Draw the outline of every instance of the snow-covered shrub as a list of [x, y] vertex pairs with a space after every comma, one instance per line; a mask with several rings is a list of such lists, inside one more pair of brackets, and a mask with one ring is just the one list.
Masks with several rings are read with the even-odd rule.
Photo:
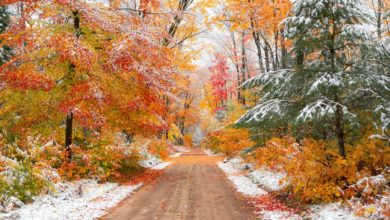
[[17, 162], [17, 160], [11, 167], [2, 162], [1, 161], [7, 159], [3, 155], [1, 160], [0, 160], [0, 201], [6, 202], [8, 198], [14, 197], [24, 202], [31, 202], [34, 196], [39, 195], [43, 191], [49, 189], [51, 185], [51, 182], [34, 169], [34, 165], [30, 160], [26, 159], [22, 161]]
[[165, 159], [169, 156], [168, 149], [170, 146], [168, 142], [164, 140], [160, 139], [152, 139], [147, 147], [148, 148], [148, 152], [160, 158], [161, 159]]
[[385, 172], [375, 176], [364, 177], [360, 179], [354, 184], [348, 187], [347, 192], [353, 195], [353, 198], [346, 203], [354, 209], [357, 215], [372, 219], [384, 219], [390, 217], [390, 212], [389, 208], [390, 202], [390, 190], [388, 184], [390, 180], [390, 175]]
[[66, 159], [66, 155], [64, 155], [62, 164], [58, 172], [64, 177], [68, 179], [93, 178], [96, 178], [101, 181], [105, 181], [120, 177], [123, 172], [135, 172], [141, 168], [138, 163], [140, 156], [136, 149], [119, 147], [110, 145], [93, 145], [95, 146], [83, 147], [73, 146], [72, 151], [73, 155], [70, 161]]
[[353, 197], [363, 198], [365, 203], [372, 202], [367, 199], [373, 199], [384, 194], [388, 187], [385, 181], [376, 181], [375, 184], [367, 183], [370, 190], [365, 191], [358, 187], [362, 184], [355, 185], [359, 178], [366, 176], [376, 175], [377, 172], [385, 172], [389, 159], [388, 147], [384, 141], [380, 140], [358, 141], [362, 144], [356, 145], [347, 145], [347, 151], [350, 156], [344, 159], [338, 153], [337, 144], [331, 141], [327, 141], [310, 139], [304, 139], [299, 145], [292, 137], [284, 137], [282, 138], [273, 138], [266, 142], [264, 146], [255, 150], [252, 162], [256, 164], [260, 167], [264, 166], [276, 172], [284, 172], [286, 176], [280, 184], [287, 184], [285, 190], [287, 194], [291, 198], [295, 198], [310, 203], [326, 202], [347, 200]]

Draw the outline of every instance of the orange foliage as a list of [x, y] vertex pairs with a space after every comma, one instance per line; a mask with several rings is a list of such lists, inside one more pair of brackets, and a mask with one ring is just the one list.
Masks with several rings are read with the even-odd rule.
[[[4, 82], [9, 86], [14, 89], [24, 90], [29, 89], [42, 89], [46, 91], [48, 91], [54, 87], [55, 82], [48, 77], [38, 72], [33, 69], [29, 69], [23, 68], [25, 69], [18, 69], [16, 70], [12, 69], [8, 71], [4, 71], [0, 76], [3, 82]], [[0, 68], [0, 72], [2, 72], [1, 70]]]
[[157, 155], [162, 159], [166, 159], [169, 157], [169, 153], [168, 151], [169, 145], [165, 140], [159, 139], [155, 139], [151, 141], [149, 147], [148, 145], [148, 150], [151, 154], [156, 155]]
[[221, 152], [225, 154], [230, 157], [236, 155], [240, 151], [246, 148], [253, 146], [255, 144], [250, 139], [249, 133], [247, 129], [240, 129], [226, 128], [228, 129], [221, 130], [214, 132], [210, 133], [207, 138], [205, 143], [206, 147], [211, 149], [214, 151]]
[[188, 147], [192, 147], [193, 145], [192, 135], [190, 134], [186, 134], [183, 139], [184, 141], [184, 146]]
[[124, 173], [132, 173], [142, 169], [138, 163], [140, 156], [135, 150], [131, 151], [125, 148], [121, 148], [112, 146], [101, 146], [88, 149], [84, 149], [73, 145], [72, 148], [73, 155], [70, 161], [67, 160], [67, 155], [64, 151], [62, 155], [63, 161], [58, 171], [60, 175], [68, 179], [77, 179], [91, 177], [97, 177], [102, 181], [106, 181], [115, 178], [119, 178]]
[[372, 175], [372, 172], [358, 172], [359, 166], [370, 167], [378, 172], [385, 166], [389, 166], [389, 149], [384, 142], [372, 139], [367, 139], [356, 146], [348, 146], [350, 156], [345, 159], [339, 156], [335, 143], [310, 139], [304, 139], [301, 144], [297, 144], [291, 137], [285, 137], [283, 138], [273, 138], [266, 142], [264, 147], [258, 148], [254, 154], [254, 160], [261, 166], [267, 166], [273, 170], [287, 173], [286, 177], [283, 181], [289, 183], [287, 190], [292, 196], [297, 197], [307, 202], [332, 201], [346, 199], [356, 195], [348, 190], [348, 186], [355, 183], [359, 179], [366, 175]]

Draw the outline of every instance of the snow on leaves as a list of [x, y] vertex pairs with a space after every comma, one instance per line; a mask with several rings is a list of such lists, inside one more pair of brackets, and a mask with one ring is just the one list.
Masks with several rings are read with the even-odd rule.
[[[13, 19], [8, 30], [0, 36], [4, 40], [2, 44], [11, 46], [15, 52], [11, 61], [2, 66], [0, 73], [6, 84], [6, 88], [23, 90], [42, 89], [49, 91], [45, 98], [58, 112], [63, 115], [73, 113], [78, 126], [85, 128], [96, 129], [109, 124], [113, 127], [130, 131], [136, 128], [141, 132], [146, 131], [158, 132], [165, 128], [164, 121], [161, 116], [166, 112], [165, 103], [162, 99], [163, 95], [172, 89], [177, 78], [177, 72], [173, 57], [175, 52], [162, 44], [165, 28], [161, 21], [154, 17], [140, 18], [138, 14], [119, 11], [114, 7], [87, 1], [58, 0], [42, 1], [24, 1], [24, 16], [19, 19]], [[147, 7], [154, 7], [155, 1], [145, 2]], [[13, 4], [21, 1], [7, 1], [3, 4]]]
[[[373, 123], [380, 121], [382, 130], [387, 127], [386, 118], [389, 118], [388, 113], [382, 108], [389, 98], [389, 57], [388, 42], [380, 39], [377, 44], [373, 42], [372, 34], [363, 26], [369, 16], [362, 11], [358, 1], [310, 0], [294, 1], [291, 14], [283, 23], [286, 27], [286, 36], [295, 43], [291, 53], [295, 57], [299, 51], [303, 54], [302, 63], [289, 70], [279, 70], [263, 73], [245, 82], [242, 87], [247, 88], [260, 87], [255, 91], [259, 93], [260, 99], [255, 107], [247, 112], [237, 123], [241, 125], [252, 123], [259, 125], [267, 125], [273, 126], [275, 122], [285, 123], [289, 120], [292, 124], [299, 125], [308, 122], [331, 121], [335, 119], [337, 108], [345, 124], [355, 125], [365, 123], [365, 119], [359, 118], [362, 114], [373, 113], [369, 116]], [[365, 109], [365, 113], [360, 110]]]
[[86, 44], [81, 41], [77, 40], [76, 35], [69, 33], [59, 33], [58, 35], [53, 37], [48, 45], [54, 49], [58, 53], [60, 57], [60, 61], [68, 61], [74, 65], [78, 71], [86, 71], [90, 70], [97, 61], [98, 60], [96, 52], [94, 52], [90, 45]]
[[263, 121], [267, 119], [272, 120], [272, 119], [276, 120], [282, 116], [285, 108], [283, 105], [287, 103], [286, 101], [276, 99], [272, 99], [270, 100], [269, 100], [259, 104], [252, 109], [250, 110], [238, 120], [235, 122], [238, 124], [255, 122], [259, 122]]
[[5, 84], [11, 88], [21, 90], [26, 90], [31, 89], [35, 90], [38, 89], [42, 89], [46, 91], [48, 91], [54, 87], [55, 83], [55, 82], [46, 76], [32, 69], [28, 69], [24, 68], [22, 69], [10, 70], [2, 72], [0, 68], [0, 72], [3, 74], [0, 74], [1, 79], [5, 82]]
[[102, 89], [98, 87], [98, 85], [90, 83], [84, 83], [75, 86], [71, 89], [69, 93], [59, 106], [60, 110], [64, 113], [72, 112], [77, 121], [84, 127], [88, 127], [92, 129], [97, 128], [103, 125], [105, 121], [105, 117], [103, 115], [104, 105], [108, 102], [108, 98]]

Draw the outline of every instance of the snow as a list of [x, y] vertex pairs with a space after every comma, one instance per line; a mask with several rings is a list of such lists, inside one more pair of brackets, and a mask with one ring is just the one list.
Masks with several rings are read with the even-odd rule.
[[265, 120], [266, 118], [275, 119], [279, 118], [282, 116], [283, 112], [283, 107], [286, 102], [285, 100], [274, 99], [270, 99], [272, 100], [265, 101], [257, 105], [253, 108], [249, 110], [241, 117], [235, 122], [235, 124], [244, 123], [257, 122]]
[[[97, 180], [87, 179], [77, 181], [53, 183], [51, 189], [46, 193], [33, 198], [34, 202], [25, 205], [16, 198], [10, 197], [0, 205], [0, 210], [6, 213], [0, 213], [0, 219], [42, 220], [49, 219], [61, 220], [74, 219], [95, 219], [104, 215], [110, 208], [115, 206], [122, 200], [128, 196], [134, 191], [142, 186], [142, 183], [135, 185], [119, 185], [116, 183], [109, 183], [99, 184]], [[146, 149], [140, 152], [145, 159], [139, 162], [145, 167], [160, 171], [172, 163], [170, 162], [162, 162], [159, 158], [149, 153]], [[7, 157], [0, 155], [0, 162], [4, 163], [8, 169], [0, 173], [8, 182], [12, 182], [12, 178], [22, 178], [14, 173], [13, 168], [18, 165], [17, 161], [11, 159]], [[49, 180], [53, 178], [60, 180], [59, 176], [53, 168], [49, 167], [43, 167], [37, 175], [43, 178]], [[48, 143], [47, 146], [55, 144], [53, 143]]]
[[190, 152], [190, 148], [189, 150], [188, 148], [184, 146], [180, 146], [176, 145], [172, 147], [178, 152], [185, 153], [186, 152]]
[[173, 150], [176, 152], [172, 154], [171, 152], [170, 158], [171, 157], [178, 157], [182, 155], [183, 153], [190, 152], [190, 149], [184, 146], [174, 145], [173, 148]]
[[[385, 214], [386, 211], [390, 205], [390, 191], [387, 185], [388, 179], [384, 174], [380, 174], [375, 176], [364, 177], [357, 181], [356, 184], [349, 186], [353, 188], [358, 188], [361, 192], [361, 197], [365, 197], [369, 196], [373, 200], [368, 203], [361, 198], [352, 198], [348, 200], [348, 204], [352, 207], [353, 210], [358, 210], [362, 216], [371, 219], [386, 219]], [[373, 191], [382, 191], [381, 193], [375, 196], [371, 196]]]
[[[150, 154], [147, 150], [143, 150], [145, 151], [141, 151], [141, 153], [144, 157], [145, 159], [140, 161], [139, 164], [142, 166], [146, 168], [150, 168], [154, 170], [161, 170], [165, 168], [171, 164], [171, 162], [162, 162], [162, 160], [158, 158], [154, 155]], [[176, 156], [180, 156], [178, 155], [173, 155]]]
[[211, 156], [217, 156], [219, 155], [215, 153], [210, 149], [205, 149], [203, 150], [206, 155]]
[[154, 155], [150, 153], [149, 152], [147, 148], [147, 147], [149, 143], [150, 142], [146, 142], [141, 148], [140, 152], [144, 159], [140, 161], [139, 162], [140, 165], [146, 168], [151, 168], [160, 164], [162, 161]]
[[311, 213], [308, 217], [312, 219], [325, 220], [351, 220], [362, 219], [353, 214], [346, 206], [340, 203], [328, 203], [330, 204], [318, 205], [314, 205], [310, 207]]
[[286, 185], [280, 185], [281, 180], [286, 177], [284, 173], [279, 173], [273, 172], [265, 168], [261, 169], [255, 170], [249, 173], [248, 176], [252, 181], [271, 191], [275, 191], [280, 190]]
[[150, 154], [148, 154], [145, 158], [145, 159], [140, 161], [139, 164], [144, 167], [147, 168], [151, 168], [160, 164], [161, 162], [161, 160], [155, 156]]
[[165, 168], [171, 164], [173, 163], [171, 162], [164, 162], [162, 163], [161, 163], [155, 166], [151, 167], [151, 169], [156, 170], [161, 170]]
[[274, 211], [264, 210], [259, 213], [261, 217], [262, 220], [278, 220], [276, 219], [285, 220], [291, 220], [302, 219], [301, 217], [297, 215], [287, 211]]
[[[284, 173], [274, 172], [264, 167], [251, 171], [246, 175], [243, 174], [242, 166], [247, 165], [240, 157], [236, 157], [229, 160], [225, 160], [224, 162], [218, 162], [218, 166], [225, 172], [229, 180], [233, 183], [236, 190], [244, 195], [252, 197], [267, 195], [267, 191], [276, 191], [280, 190], [285, 186], [279, 184], [280, 180], [286, 176]], [[281, 210], [271, 210], [263, 209], [256, 212], [262, 219], [269, 220], [283, 220], [287, 219], [291, 220], [300, 219], [336, 220], [354, 220], [363, 219], [356, 216], [350, 208], [341, 203], [326, 203], [324, 204], [308, 206], [308, 212], [302, 217], [289, 211]], [[382, 182], [383, 178], [379, 176], [371, 179], [375, 182]], [[385, 197], [380, 201], [383, 203], [390, 200], [389, 197]], [[379, 206], [375, 208], [379, 210]]]
[[142, 186], [142, 183], [135, 185], [126, 185], [120, 186], [115, 183], [108, 183], [100, 184], [95, 180], [81, 180], [83, 181], [67, 182], [62, 182], [55, 185], [56, 193], [51, 193], [37, 197], [33, 203], [22, 206], [22, 208], [6, 213], [0, 213], [0, 219], [42, 220], [49, 220], [56, 219], [60, 220], [64, 219], [81, 219], [85, 220], [98, 218], [106, 214], [108, 209], [117, 205], [122, 200], [128, 196], [133, 192]]
[[181, 156], [183, 153], [179, 152], [171, 155], [170, 156], [170, 157], [174, 157], [173, 158]]
[[232, 163], [228, 162], [226, 163], [222, 162], [218, 162], [218, 166], [225, 172], [229, 180], [233, 183], [236, 190], [244, 195], [249, 196], [258, 196], [267, 194], [267, 192], [263, 189], [259, 187], [249, 178], [240, 173], [240, 171], [233, 166]]

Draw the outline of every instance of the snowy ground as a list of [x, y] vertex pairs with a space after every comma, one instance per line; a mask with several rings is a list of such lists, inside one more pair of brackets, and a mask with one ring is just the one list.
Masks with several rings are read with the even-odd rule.
[[[266, 195], [271, 191], [279, 190], [284, 186], [279, 184], [280, 181], [286, 174], [273, 172], [264, 168], [256, 170], [249, 171], [248, 174], [244, 174], [243, 170], [251, 170], [252, 168], [251, 164], [246, 164], [242, 159], [237, 157], [223, 162], [219, 162], [218, 166], [224, 171], [228, 178], [234, 185], [237, 191], [249, 197], [253, 197]], [[294, 219], [308, 219], [331, 220], [351, 220], [362, 219], [355, 215], [348, 207], [340, 203], [331, 203], [327, 204], [309, 206], [309, 212], [303, 217], [288, 211], [278, 210], [268, 210], [264, 209], [259, 212], [258, 213], [261, 219], [279, 220]]]
[[204, 151], [206, 155], [211, 156], [219, 156], [219, 154], [215, 154], [212, 150], [208, 149], [204, 149], [203, 151]]
[[141, 150], [141, 155], [142, 155], [144, 159], [139, 162], [140, 165], [146, 168], [151, 168], [158, 165], [162, 163], [162, 160], [157, 157], [154, 155], [149, 153], [147, 149], [145, 148]]
[[[54, 185], [55, 192], [36, 197], [33, 203], [25, 205], [15, 198], [12, 204], [15, 203], [22, 207], [5, 213], [0, 213], [0, 219], [41, 220], [87, 220], [96, 219], [106, 214], [109, 209], [116, 206], [119, 202], [130, 195], [136, 190], [142, 186], [142, 183], [135, 185], [123, 185], [121, 186], [116, 183], [107, 183], [101, 184], [94, 180], [80, 180], [82, 181], [62, 182]], [[171, 164], [171, 162], [162, 162], [161, 160], [150, 154], [145, 154], [145, 159], [139, 163], [145, 167], [157, 170], [163, 169]]]
[[123, 199], [131, 194], [135, 190], [142, 186], [142, 183], [132, 186], [120, 186], [115, 183], [110, 183], [100, 184], [93, 180], [81, 180], [83, 181], [65, 182], [55, 184], [56, 192], [37, 197], [33, 203], [25, 205], [20, 208], [9, 213], [0, 213], [0, 219], [42, 220], [69, 219], [69, 220], [78, 219], [88, 220], [97, 218], [105, 214], [108, 209], [115, 206]]
[[190, 149], [186, 148], [188, 147], [180, 146], [176, 146], [176, 145], [172, 147], [174, 151], [174, 153], [171, 153], [170, 157], [178, 157], [182, 155], [183, 153], [190, 152]]
[[261, 188], [259, 187], [250, 179], [242, 174], [241, 174], [240, 170], [236, 169], [233, 164], [228, 162], [226, 163], [222, 162], [218, 162], [218, 166], [226, 173], [228, 178], [234, 185], [234, 186], [237, 190], [238, 191], [244, 195], [249, 196], [256, 196], [263, 195], [267, 194], [267, 192]]
[[157, 170], [161, 170], [165, 168], [171, 164], [173, 162], [164, 162], [162, 163], [161, 163], [151, 168], [152, 169]]

